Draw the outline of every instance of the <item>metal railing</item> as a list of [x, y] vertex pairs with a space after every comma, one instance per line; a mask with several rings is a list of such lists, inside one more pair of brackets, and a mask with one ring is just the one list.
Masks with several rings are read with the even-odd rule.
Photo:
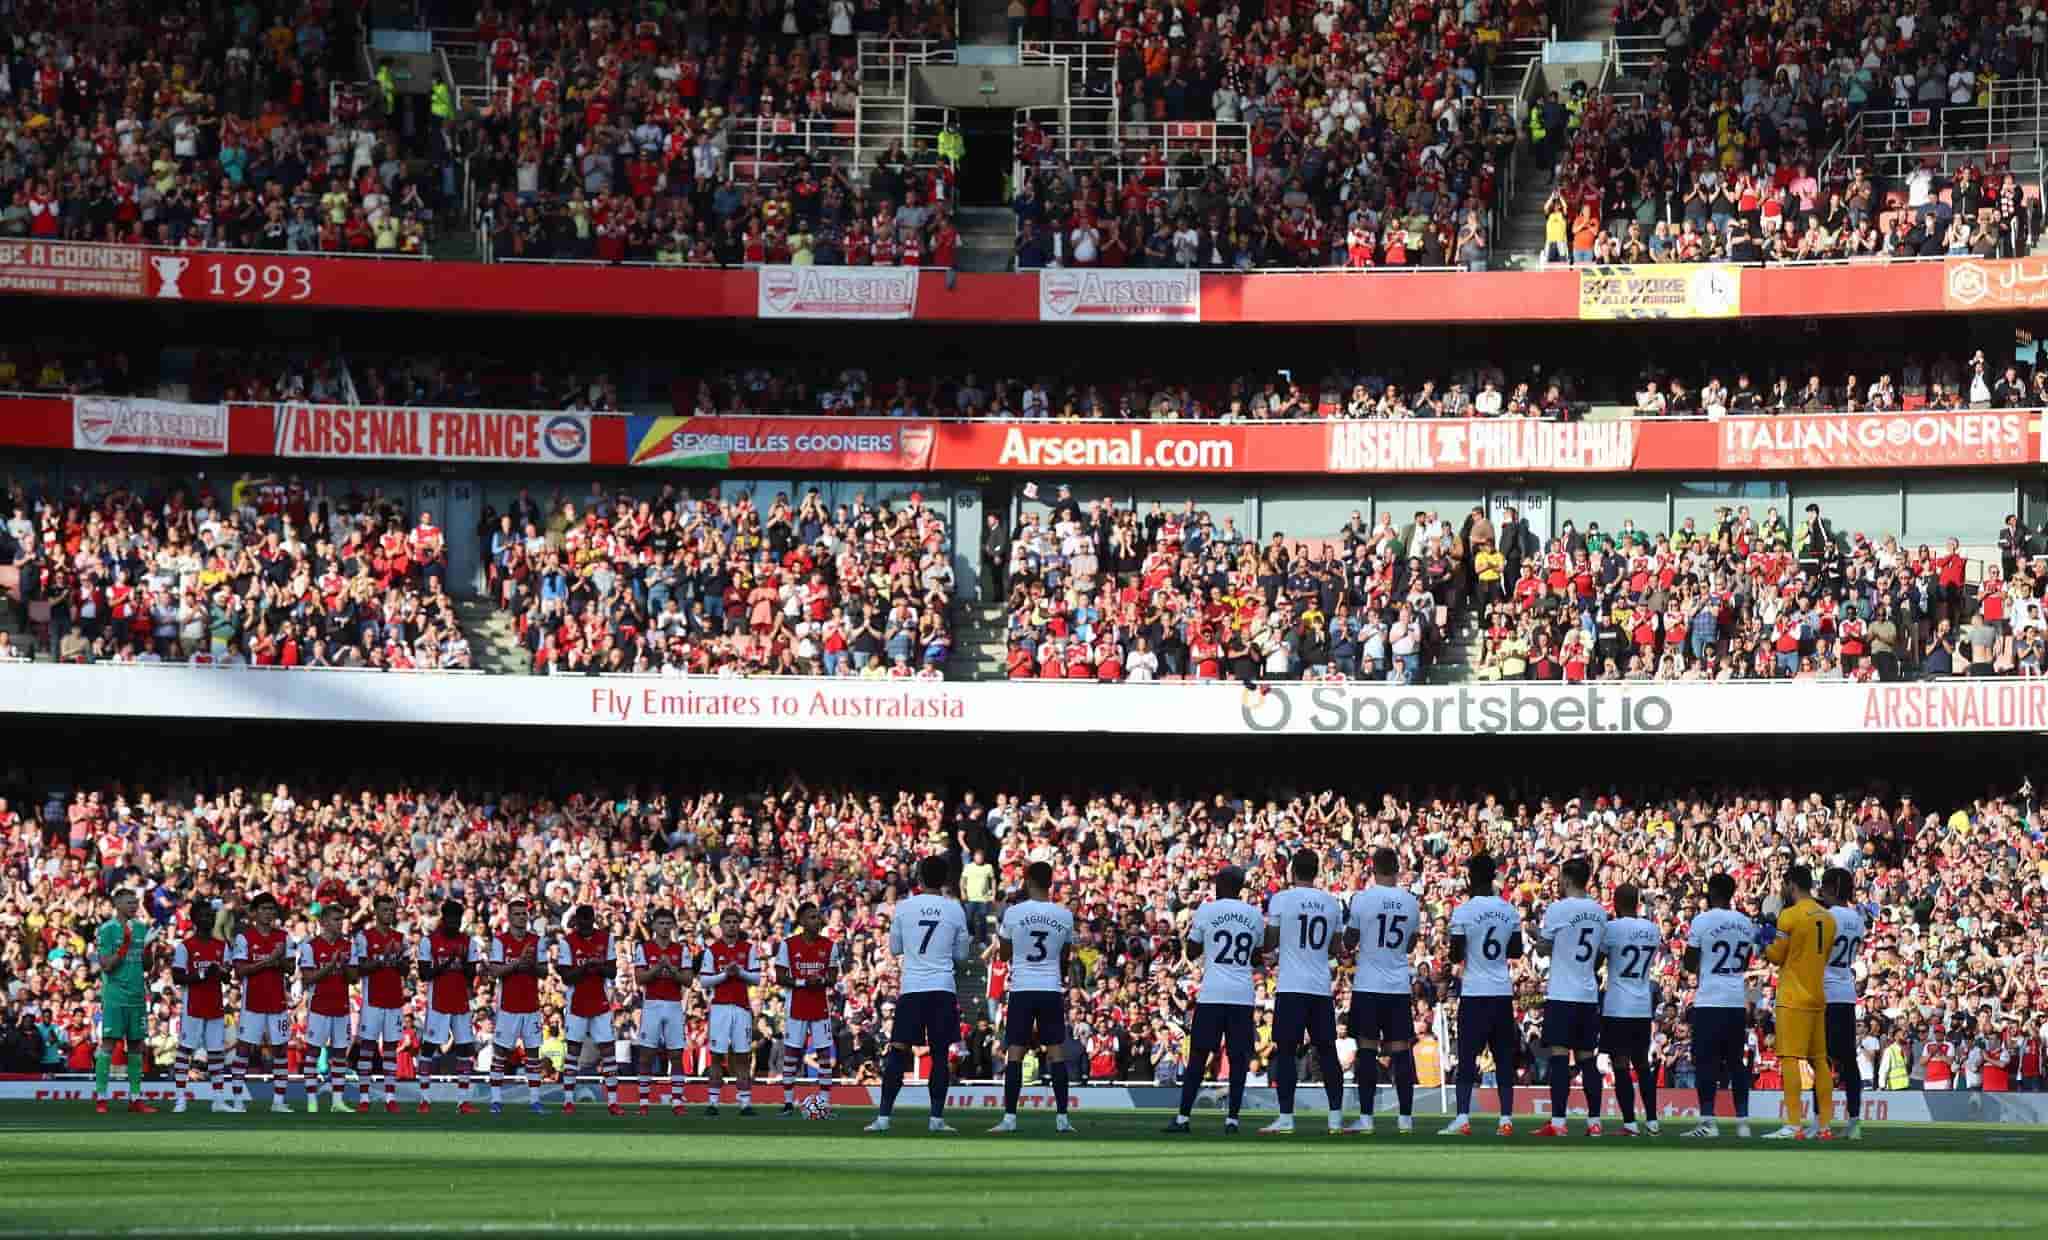
[[813, 163], [854, 165], [857, 152], [857, 120], [852, 117], [815, 118], [743, 117], [733, 121], [727, 155], [735, 180], [747, 183], [773, 181], [794, 164], [799, 155], [809, 157]]
[[1657, 57], [1668, 55], [1669, 51], [1661, 35], [1616, 35], [1609, 42], [1609, 63], [1620, 76], [1634, 79], [1649, 71]]
[[857, 69], [863, 94], [871, 86], [879, 86], [887, 96], [908, 98], [909, 73], [912, 67], [927, 64], [950, 64], [956, 62], [956, 53], [951, 42], [942, 40], [890, 39], [861, 39], [857, 46]]
[[1501, 44], [1499, 53], [1490, 64], [1488, 76], [1504, 81], [1523, 81], [1532, 66], [1541, 66], [1546, 38], [1538, 36], [1526, 36], [1506, 40]]

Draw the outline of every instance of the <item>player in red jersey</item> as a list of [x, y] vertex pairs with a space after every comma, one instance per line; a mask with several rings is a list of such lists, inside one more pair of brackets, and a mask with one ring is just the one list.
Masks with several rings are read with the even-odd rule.
[[287, 933], [278, 926], [279, 909], [275, 897], [266, 892], [252, 898], [249, 923], [234, 938], [229, 956], [235, 975], [243, 981], [242, 1009], [237, 1035], [237, 1045], [232, 1071], [235, 1094], [241, 1106], [246, 1107], [249, 1097], [247, 1074], [251, 1059], [262, 1049], [268, 1048], [273, 1112], [289, 1113], [292, 1109], [286, 1100], [285, 1056], [291, 1037], [286, 978], [294, 964]]
[[395, 1062], [386, 1063], [387, 1046], [394, 1061], [404, 1030], [404, 1010], [407, 1000], [405, 977], [407, 946], [404, 934], [396, 928], [397, 902], [393, 894], [377, 894], [372, 903], [372, 922], [354, 936], [351, 960], [355, 976], [362, 982], [362, 1004], [353, 1053], [359, 1084], [358, 1106], [367, 1111], [373, 1066], [387, 1113], [398, 1114], [395, 1073]]
[[494, 1024], [494, 1042], [490, 1080], [490, 1109], [493, 1114], [501, 1113], [506, 1062], [515, 1049], [523, 1050], [525, 1079], [528, 1089], [530, 1111], [540, 1114], [539, 1046], [541, 1042], [539, 980], [546, 967], [547, 955], [544, 937], [530, 925], [529, 903], [516, 896], [507, 907], [508, 929], [492, 937], [490, 975], [498, 981], [499, 995]]
[[173, 981], [186, 992], [172, 1077], [177, 1093], [173, 1111], [184, 1112], [194, 1097], [188, 1077], [195, 1052], [211, 1096], [211, 1111], [228, 1113], [239, 1109], [232, 1101], [224, 1100], [215, 1058], [224, 1051], [224, 985], [227, 972], [228, 944], [218, 936], [222, 912], [211, 899], [200, 899], [191, 907], [192, 934], [175, 948], [172, 965]]
[[816, 903], [805, 902], [796, 910], [800, 933], [783, 940], [775, 961], [777, 982], [789, 992], [782, 1069], [784, 1101], [780, 1116], [787, 1118], [795, 1115], [795, 1090], [806, 1052], [813, 1054], [820, 1073], [819, 1090], [829, 1104], [833, 1080], [836, 1050], [831, 1017], [831, 995], [838, 978], [835, 943], [822, 935], [822, 918]]
[[722, 1067], [735, 1077], [740, 1116], [752, 1116], [751, 1095], [752, 1048], [752, 1018], [750, 988], [761, 981], [761, 966], [755, 945], [741, 936], [741, 920], [738, 911], [729, 909], [720, 915], [720, 935], [705, 946], [697, 963], [698, 983], [713, 993], [708, 1028], [708, 1102], [705, 1114], [716, 1116], [722, 1089]]
[[616, 946], [609, 933], [596, 928], [594, 908], [581, 904], [572, 913], [568, 932], [557, 942], [555, 958], [559, 977], [570, 990], [569, 1008], [564, 1031], [567, 1044], [562, 1077], [564, 1092], [563, 1113], [573, 1113], [581, 1053], [586, 1042], [594, 1044], [603, 1072], [605, 1100], [610, 1114], [623, 1115], [617, 1096], [617, 1071], [612, 1032], [610, 982], [616, 971]]
[[639, 1115], [648, 1115], [656, 1060], [665, 1058], [670, 1080], [670, 1096], [673, 1114], [680, 1117], [688, 1113], [684, 1100], [685, 1072], [682, 1052], [687, 1042], [683, 1000], [684, 988], [694, 982], [694, 953], [675, 937], [677, 918], [670, 909], [658, 909], [651, 915], [652, 937], [635, 945], [634, 955], [635, 980], [642, 990], [642, 1006], [638, 1055], [638, 1079]]
[[325, 1081], [307, 1084], [307, 1112], [318, 1112], [320, 1092], [326, 1093], [330, 1110], [340, 1113], [353, 1113], [343, 1096], [348, 1049], [351, 1043], [350, 1012], [350, 966], [355, 945], [344, 933], [342, 906], [329, 902], [320, 907], [318, 933], [300, 944], [296, 958], [300, 979], [308, 997], [308, 1049], [299, 1074], [303, 1079], [320, 1048], [328, 1052]]
[[477, 969], [475, 944], [463, 929], [465, 905], [453, 899], [442, 902], [439, 925], [419, 942], [417, 956], [419, 977], [429, 986], [429, 1004], [422, 1044], [421, 1098], [417, 1111], [429, 1113], [434, 1064], [446, 1055], [468, 1065], [468, 1072], [455, 1074], [459, 1114], [475, 1114], [476, 1107], [462, 1095], [465, 1082], [473, 1088], [481, 1084], [476, 1067], [476, 1049], [471, 1012], [472, 991]]

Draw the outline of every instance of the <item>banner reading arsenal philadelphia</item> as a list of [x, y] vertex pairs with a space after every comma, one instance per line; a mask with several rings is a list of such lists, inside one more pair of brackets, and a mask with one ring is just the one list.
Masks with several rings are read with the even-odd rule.
[[1539, 473], [1607, 473], [1636, 468], [1636, 425], [1628, 422], [1580, 424], [1511, 420], [1475, 421], [1447, 420], [1268, 424], [1093, 423], [944, 424], [939, 430], [937, 467], [944, 470], [1025, 472], [1052, 469], [1155, 473], [1335, 474], [1516, 472]]

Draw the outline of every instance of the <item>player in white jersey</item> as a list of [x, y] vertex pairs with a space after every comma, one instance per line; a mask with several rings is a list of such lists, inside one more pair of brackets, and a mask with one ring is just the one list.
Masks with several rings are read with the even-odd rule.
[[890, 925], [889, 948], [901, 966], [901, 982], [889, 1047], [885, 1060], [878, 1116], [863, 1131], [889, 1132], [894, 1104], [911, 1064], [913, 1047], [926, 1046], [931, 1054], [928, 1130], [936, 1134], [957, 1132], [943, 1121], [945, 1098], [950, 1082], [949, 1051], [959, 1034], [956, 963], [967, 958], [968, 932], [964, 908], [947, 892], [953, 876], [950, 863], [944, 855], [924, 858], [918, 866], [919, 892], [897, 903]]
[[1856, 981], [1853, 964], [1868, 933], [1864, 918], [1854, 906], [1854, 880], [1848, 870], [1837, 867], [1824, 871], [1818, 898], [1836, 924], [1836, 935], [1823, 972], [1825, 1007], [1825, 1037], [1836, 1080], [1843, 1084], [1849, 1125], [1846, 1138], [1860, 1141], [1860, 1109], [1863, 1079], [1856, 1055]]
[[1205, 903], [1190, 922], [1183, 945], [1185, 958], [1203, 960], [1202, 980], [1197, 995], [1179, 1112], [1164, 1131], [1174, 1134], [1189, 1133], [1191, 1111], [1207, 1070], [1219, 1046], [1228, 1049], [1228, 1110], [1225, 1133], [1236, 1134], [1254, 1040], [1252, 968], [1255, 956], [1265, 937], [1265, 919], [1259, 911], [1240, 898], [1245, 884], [1245, 873], [1234, 865], [1219, 872], [1214, 881], [1215, 899]]
[[1573, 858], [1559, 867], [1563, 897], [1547, 906], [1538, 931], [1538, 953], [1550, 960], [1542, 1040], [1549, 1062], [1551, 1120], [1536, 1131], [1537, 1137], [1567, 1136], [1572, 1059], [1575, 1055], [1588, 1108], [1587, 1136], [1600, 1137], [1602, 1081], [1597, 1058], [1599, 1027], [1599, 984], [1596, 970], [1607, 917], [1604, 907], [1587, 896], [1591, 868], [1583, 858]]
[[1373, 884], [1352, 896], [1347, 911], [1346, 947], [1357, 952], [1347, 1029], [1358, 1045], [1354, 1065], [1361, 1115], [1345, 1132], [1372, 1134], [1381, 1058], [1389, 1060], [1399, 1108], [1398, 1132], [1412, 1132], [1416, 1074], [1412, 1048], [1414, 1040], [1411, 954], [1420, 939], [1420, 907], [1414, 893], [1397, 885], [1400, 858], [1392, 848], [1381, 847], [1373, 855]]
[[1288, 866], [1294, 884], [1273, 895], [1267, 903], [1263, 944], [1268, 952], [1277, 952], [1278, 971], [1274, 1010], [1272, 1075], [1278, 1096], [1279, 1118], [1260, 1133], [1285, 1134], [1294, 1131], [1293, 1109], [1299, 1081], [1299, 1050], [1304, 1034], [1317, 1056], [1328, 1105], [1328, 1130], [1333, 1134], [1342, 1132], [1344, 1079], [1336, 1047], [1336, 1030], [1330, 954], [1343, 925], [1343, 908], [1336, 898], [1314, 886], [1320, 867], [1319, 855], [1305, 847], [1294, 853]]
[[1068, 1039], [1065, 991], [1070, 980], [1078, 987], [1084, 984], [1072, 968], [1073, 912], [1051, 902], [1052, 867], [1046, 862], [1033, 862], [1024, 873], [1025, 898], [1005, 908], [998, 930], [1000, 959], [1010, 964], [1005, 1035], [1004, 1117], [991, 1132], [1014, 1132], [1023, 1082], [1025, 1056], [1031, 1047], [1043, 1048], [1052, 1079], [1057, 1112], [1056, 1132], [1074, 1132], [1069, 1118], [1070, 1078], [1066, 1047]]
[[1699, 977], [1691, 1018], [1694, 1059], [1702, 1122], [1684, 1136], [1711, 1139], [1720, 1136], [1714, 1106], [1722, 1080], [1728, 1082], [1733, 1094], [1740, 1138], [1750, 1136], [1748, 1117], [1750, 1078], [1745, 1056], [1751, 1003], [1745, 977], [1757, 945], [1757, 928], [1750, 918], [1731, 909], [1736, 887], [1734, 878], [1722, 872], [1711, 877], [1707, 890], [1709, 909], [1694, 918], [1688, 932], [1682, 967]]
[[1448, 985], [1452, 967], [1463, 966], [1458, 1013], [1458, 1062], [1456, 1084], [1456, 1115], [1440, 1135], [1470, 1135], [1470, 1099], [1478, 1077], [1478, 1061], [1481, 1050], [1490, 1050], [1494, 1058], [1499, 1101], [1498, 1134], [1511, 1137], [1517, 1050], [1521, 1039], [1513, 1008], [1514, 989], [1510, 962], [1522, 957], [1524, 949], [1520, 915], [1513, 906], [1493, 893], [1498, 864], [1484, 853], [1472, 856], [1466, 863], [1469, 898], [1454, 911], [1450, 925], [1450, 961], [1443, 974]]
[[1615, 917], [1606, 923], [1600, 951], [1605, 964], [1606, 987], [1603, 999], [1600, 1044], [1612, 1063], [1617, 1099], [1623, 1120], [1622, 1132], [1631, 1136], [1639, 1135], [1635, 1114], [1635, 1084], [1640, 1087], [1647, 1130], [1652, 1135], [1658, 1135], [1655, 1064], [1651, 1061], [1652, 1022], [1656, 1001], [1651, 975], [1652, 964], [1664, 951], [1663, 935], [1654, 923], [1639, 916], [1640, 896], [1638, 887], [1627, 883], [1614, 890]]

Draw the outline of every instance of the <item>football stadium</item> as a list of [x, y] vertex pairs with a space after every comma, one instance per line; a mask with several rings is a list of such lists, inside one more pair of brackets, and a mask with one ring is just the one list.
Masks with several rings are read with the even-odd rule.
[[1157, 0], [550, 0], [0, 5], [0, 1237], [1452, 1235], [2048, 1235], [2048, 468], [2048, 247], [2042, 244], [2048, 13], [2036, 5], [1757, 6], [1717, 0], [1268, 1], [1262, 9]]

